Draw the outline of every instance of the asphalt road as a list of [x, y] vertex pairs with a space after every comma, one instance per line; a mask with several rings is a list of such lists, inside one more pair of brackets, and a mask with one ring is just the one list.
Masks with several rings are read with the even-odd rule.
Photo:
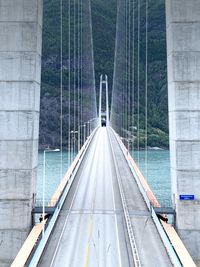
[[138, 190], [134, 179], [118, 145], [112, 133], [105, 128], [100, 128], [96, 134], [82, 163], [61, 211], [58, 221], [51, 236], [38, 266], [75, 267], [83, 266], [84, 267], [125, 267], [134, 266], [131, 250], [124, 219], [121, 199], [117, 179], [108, 133], [109, 132], [110, 138], [112, 145], [116, 151], [116, 160], [119, 174], [122, 180], [123, 189], [125, 193], [127, 204], [131, 214], [131, 220], [136, 236], [136, 242], [138, 245], [139, 253], [142, 266], [154, 267], [155, 266], [167, 267], [172, 266], [155, 226], [149, 214], [141, 195]]
[[128, 240], [125, 233], [122, 211], [122, 206], [118, 189], [114, 167], [106, 128], [101, 128], [97, 133], [86, 156], [82, 164], [75, 181], [66, 200], [66, 203], [62, 209], [60, 217], [46, 249], [40, 262], [40, 266], [71, 266], [82, 266], [86, 267], [89, 266], [93, 267], [98, 266], [133, 266], [132, 256], [129, 256]]

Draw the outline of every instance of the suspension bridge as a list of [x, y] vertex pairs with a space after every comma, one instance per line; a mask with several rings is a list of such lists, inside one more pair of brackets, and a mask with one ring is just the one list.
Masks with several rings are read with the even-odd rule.
[[[116, 34], [112, 94], [109, 92], [108, 75], [101, 74], [99, 87], [95, 83], [91, 4], [89, 0], [59, 1], [59, 21], [60, 49], [58, 55], [60, 63], [59, 69], [60, 89], [60, 174], [60, 182], [50, 199], [45, 200], [45, 153], [58, 150], [44, 149], [43, 196], [41, 202], [37, 198], [35, 188], [37, 165], [39, 127], [41, 72], [43, 9], [43, 0], [18, 0], [16, 4], [11, 0], [0, 0], [0, 7], [0, 130], [0, 151], [0, 267], [41, 266], [153, 266], [180, 266], [191, 267], [200, 265], [199, 192], [200, 154], [199, 143], [200, 98], [199, 87], [199, 43], [200, 5], [199, 1], [166, 0], [167, 57], [168, 66], [169, 118], [171, 165], [172, 195], [172, 206], [165, 207], [160, 204], [146, 181], [148, 177], [147, 155], [148, 143], [148, 43], [149, 11], [151, 7], [151, 0], [118, 0], [117, 7]], [[145, 158], [145, 170], [144, 175], [140, 172], [139, 155], [141, 136], [144, 140]], [[69, 150], [68, 162], [63, 162], [63, 149]], [[137, 165], [131, 155], [131, 150], [135, 150], [138, 158]], [[168, 214], [173, 215], [173, 223], [168, 222]], [[68, 29], [63, 28], [63, 23], [67, 19]], [[69, 166], [64, 176], [62, 175], [67, 164]], [[145, 25], [145, 31], [141, 31], [141, 24]], [[141, 64], [141, 56], [145, 59], [145, 64]]]

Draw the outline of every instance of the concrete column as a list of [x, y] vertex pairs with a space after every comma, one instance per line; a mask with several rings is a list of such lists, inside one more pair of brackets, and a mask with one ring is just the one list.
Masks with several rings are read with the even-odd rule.
[[29, 233], [31, 226], [31, 212], [34, 200], [38, 147], [39, 111], [40, 94], [42, 27], [42, 0], [0, 0], [0, 266], [9, 266]]
[[[184, 243], [191, 255], [198, 264], [200, 261], [200, 0], [166, 0], [167, 40], [168, 74], [169, 115], [170, 142], [171, 164], [171, 170], [173, 202], [177, 213], [177, 229]], [[187, 200], [183, 201], [179, 200], [180, 195], [194, 195], [196, 200]]]

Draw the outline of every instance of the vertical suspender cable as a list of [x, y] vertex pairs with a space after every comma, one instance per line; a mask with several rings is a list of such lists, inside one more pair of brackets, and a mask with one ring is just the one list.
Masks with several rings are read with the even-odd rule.
[[[92, 89], [91, 96], [90, 100], [91, 102], [92, 110], [93, 114], [93, 118], [97, 116], [97, 105], [96, 101], [95, 84], [95, 79], [94, 62], [94, 58], [93, 41], [93, 36], [92, 31], [93, 33], [92, 24], [92, 16], [91, 5], [91, 1], [89, 1], [89, 11], [90, 27], [90, 35], [91, 51], [91, 56], [90, 54], [91, 59], [91, 63], [92, 71], [91, 69], [92, 79], [92, 86], [91, 86], [93, 90]], [[89, 124], [87, 124], [88, 126], [88, 133], [89, 131]]]
[[[116, 117], [117, 115], [115, 114], [116, 110], [115, 104], [115, 100], [116, 82], [116, 61], [118, 53], [118, 44], [119, 26], [118, 27], [120, 4], [118, 1], [117, 6], [117, 12], [116, 29], [115, 46], [114, 61], [114, 65], [113, 82], [112, 93], [111, 110], [111, 127], [121, 135], [120, 129], [122, 128], [121, 120], [121, 116], [119, 116], [118, 122], [117, 124]], [[119, 128], [115, 127], [118, 126]]]
[[81, 105], [80, 112], [80, 135], [81, 145], [82, 143], [82, 136], [83, 128], [82, 130], [83, 118], [83, 0], [80, 0], [80, 23], [81, 27], [80, 32], [80, 107]]
[[[119, 36], [121, 36], [123, 31], [123, 3], [122, 1], [118, 1], [119, 5], [118, 10], [119, 14], [119, 18], [120, 18], [117, 23], [118, 23], [119, 33], [120, 33]], [[121, 112], [120, 110], [121, 114], [120, 120], [121, 124], [121, 128], [120, 133], [121, 137], [123, 137], [123, 94], [124, 96], [123, 89], [123, 77], [120, 77], [120, 82], [122, 90], [121, 95]], [[122, 64], [121, 62], [122, 70], [122, 74], [123, 72], [123, 62]], [[118, 44], [119, 46], [119, 37], [117, 37]], [[117, 55], [116, 58], [116, 64], [115, 68], [117, 65]], [[122, 45], [123, 43], [123, 39], [121, 44]], [[115, 90], [115, 95], [116, 93], [116, 88]], [[116, 99], [115, 101], [115, 106], [116, 104]], [[117, 73], [116, 71], [116, 75], [118, 75]], [[122, 55], [120, 56], [122, 57]], [[121, 60], [122, 63], [122, 59]], [[119, 48], [118, 49], [119, 51]], [[116, 86], [117, 88], [117, 85]]]
[[127, 61], [126, 54], [127, 52], [126, 43], [127, 45], [126, 40], [126, 29], [127, 31], [126, 26], [126, 0], [124, 0], [124, 32], [125, 36], [124, 38], [125, 42], [124, 46], [125, 44], [125, 64], [124, 68], [125, 66], [124, 81], [124, 141], [125, 143], [126, 133], [126, 114], [127, 116], [126, 111], [126, 94], [127, 86], [126, 82], [127, 82], [126, 76], [127, 72], [127, 64], [126, 59]]
[[78, 0], [77, 6], [78, 4], [77, 17], [77, 24], [78, 28], [77, 32], [78, 36], [77, 35], [78, 43], [78, 68], [77, 72], [78, 71], [77, 75], [78, 79], [77, 84], [77, 88], [78, 92], [77, 90], [78, 98], [77, 96], [78, 102], [78, 110], [77, 123], [78, 139], [78, 150], [79, 148], [79, 136], [80, 132], [79, 134], [80, 117], [80, 0]]
[[125, 108], [124, 117], [125, 133], [125, 140], [127, 140], [127, 88], [128, 90], [127, 85], [128, 72], [127, 69], [128, 71], [127, 64], [127, 51], [128, 53], [127, 48], [127, 24], [128, 26], [127, 19], [127, 0], [124, 1], [125, 5], [125, 13], [124, 17], [125, 21], [125, 95], [124, 93], [125, 99]]
[[130, 97], [131, 98], [130, 90], [131, 90], [131, 59], [131, 4], [130, 0], [128, 2], [128, 15], [129, 21], [128, 26], [129, 30], [128, 31], [128, 52], [129, 50], [128, 57], [128, 104], [128, 119], [129, 117], [128, 126], [128, 135], [129, 133], [128, 140], [128, 151], [129, 149], [129, 144], [130, 128], [131, 124], [130, 120], [131, 116], [130, 117], [131, 113], [130, 106], [131, 101]]
[[74, 108], [73, 106], [74, 114], [73, 112], [74, 118], [74, 125], [72, 137], [73, 139], [73, 156], [75, 156], [75, 139], [76, 123], [76, 0], [74, 0], [74, 15], [73, 13], [74, 21], [74, 34], [73, 32], [74, 36], [74, 90], [73, 94], [74, 100], [73, 98], [74, 102]]
[[71, 48], [71, 20], [70, 22], [71, 16], [71, 9], [70, 0], [68, 0], [68, 117], [68, 153], [68, 164], [70, 167], [71, 161], [71, 138], [70, 134], [71, 130], [71, 50], [70, 52]]
[[129, 84], [129, 45], [129, 22], [128, 5], [128, 0], [126, 0], [126, 132], [127, 148], [128, 146], [128, 124], [129, 126], [128, 119], [128, 106], [129, 98], [128, 100]]
[[126, 93], [126, 128], [127, 132], [126, 136], [127, 142], [127, 148], [128, 146], [128, 130], [129, 132], [128, 125], [129, 125], [128, 120], [128, 105], [129, 101], [128, 97], [129, 93], [129, 20], [128, 7], [128, 3], [129, 1], [127, 0], [126, 3], [126, 74], [127, 72], [126, 77], [126, 88], [127, 86]]
[[146, 0], [146, 34], [145, 32], [146, 49], [145, 70], [145, 75], [146, 73], [145, 82], [145, 176], [148, 181], [148, 156], [147, 152], [148, 138], [148, 0]]
[[[119, 36], [123, 36], [124, 37], [122, 33], [123, 31], [123, 22], [124, 24], [123, 17], [123, 3], [122, 1], [118, 1], [119, 4], [118, 9], [119, 19], [117, 23], [118, 23], [117, 27], [119, 28], [119, 34], [117, 37], [118, 46], [118, 50], [117, 53], [119, 54], [121, 65], [121, 72], [123, 73], [123, 53], [120, 54], [120, 48], [124, 43], [123, 37], [121, 43], [120, 42]], [[121, 106], [119, 111], [121, 115], [120, 118], [120, 123], [121, 128], [119, 129], [120, 131], [119, 133], [122, 138], [123, 136], [123, 94], [124, 96], [123, 87], [123, 78], [121, 74], [119, 77], [119, 82], [121, 86]], [[118, 70], [117, 67], [118, 65], [116, 64], [119, 64], [117, 60], [117, 55], [116, 57], [116, 61], [115, 65], [116, 71], [116, 77], [119, 75], [117, 71]], [[113, 104], [117, 107], [117, 102], [115, 98], [115, 104]], [[115, 96], [117, 95], [117, 91], [115, 88]], [[115, 78], [116, 81], [117, 78]], [[117, 89], [117, 84], [116, 87]], [[118, 110], [117, 108], [115, 109]]]
[[62, 0], [60, 0], [60, 32], [61, 30], [60, 35], [60, 62], [61, 66], [60, 75], [60, 106], [61, 104], [60, 109], [60, 153], [61, 157], [60, 161], [61, 166], [60, 167], [60, 178], [62, 178], [63, 170], [63, 150], [62, 146], [63, 142], [63, 105], [62, 107], [63, 103], [63, 5]]
[[138, 87], [137, 97], [138, 95], [137, 107], [138, 119], [137, 117], [138, 122], [137, 129], [137, 142], [138, 158], [138, 167], [140, 163], [139, 155], [140, 143], [140, 0], [138, 0], [138, 79], [137, 83]]
[[134, 105], [135, 97], [135, 0], [133, 0], [133, 12], [132, 29], [133, 27], [132, 34], [132, 44], [133, 44], [132, 48], [133, 52], [132, 57], [133, 62], [132, 63], [133, 67], [132, 68], [132, 135], [133, 141], [132, 139], [133, 144], [132, 146], [132, 150], [134, 150], [134, 140], [135, 136], [134, 135], [135, 121], [134, 117], [135, 113], [135, 103]]
[[[123, 53], [124, 57], [124, 62], [122, 66], [123, 67], [122, 74], [123, 72], [122, 83], [122, 91], [123, 89], [122, 96], [122, 133], [123, 141], [124, 143], [124, 138], [125, 122], [124, 124], [125, 120], [125, 107], [124, 109], [125, 103], [124, 99], [125, 97], [125, 87], [124, 89], [125, 85], [125, 56]], [[121, 1], [123, 2], [122, 7], [122, 11], [123, 21], [122, 30], [124, 34], [123, 33], [124, 38], [123, 43], [123, 47], [125, 50], [125, 2]]]
[[123, 135], [124, 139], [124, 143], [127, 144], [125, 143], [126, 133], [126, 92], [127, 88], [126, 84], [127, 78], [126, 79], [127, 70], [126, 59], [127, 61], [126, 55], [127, 51], [126, 44], [126, 1], [128, 0], [124, 0], [124, 38], [125, 44], [124, 42], [125, 49], [124, 66], [124, 87], [123, 85], [124, 89], [124, 111], [123, 113], [124, 117], [123, 115], [124, 133]]

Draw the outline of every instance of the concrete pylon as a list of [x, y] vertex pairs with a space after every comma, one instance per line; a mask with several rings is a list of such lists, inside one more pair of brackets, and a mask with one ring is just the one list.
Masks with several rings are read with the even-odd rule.
[[21, 247], [31, 228], [32, 223], [31, 212], [34, 200], [35, 190], [35, 183], [37, 163], [38, 145], [39, 113], [41, 70], [42, 19], [42, 0], [0, 0], [0, 267], [9, 266], [12, 261]]
[[199, 264], [200, 260], [200, 0], [166, 0], [167, 51], [168, 63], [168, 85], [169, 107], [169, 119], [170, 141], [172, 189], [172, 196], [174, 207], [175, 205], [177, 215], [176, 222], [177, 229], [184, 243], [194, 260]]

